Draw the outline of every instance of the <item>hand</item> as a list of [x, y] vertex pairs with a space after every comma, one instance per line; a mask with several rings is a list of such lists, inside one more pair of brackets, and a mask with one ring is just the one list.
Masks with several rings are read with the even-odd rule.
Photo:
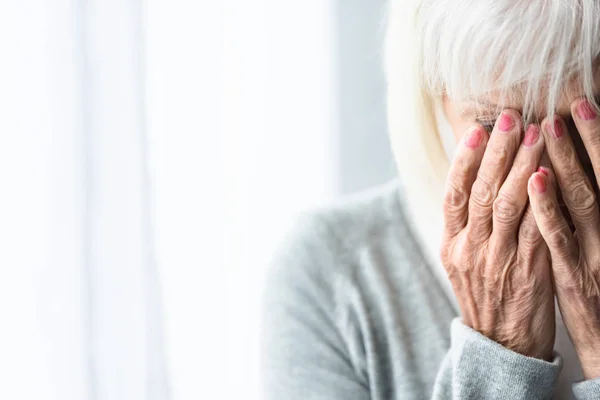
[[491, 136], [479, 125], [463, 137], [459, 144], [447, 178], [444, 197], [444, 234], [440, 254], [460, 306], [463, 322], [493, 340], [512, 350], [524, 355], [550, 361], [552, 355], [555, 332], [554, 299], [548, 250], [528, 206], [527, 183], [531, 174], [537, 170], [544, 150], [544, 141], [538, 125], [530, 125], [521, 144], [522, 122], [520, 115], [515, 110], [505, 110], [498, 119]]
[[[556, 172], [547, 174], [534, 173], [529, 180], [528, 191], [536, 222], [550, 250], [556, 295], [564, 322], [579, 357], [586, 380], [600, 376], [600, 215], [593, 185], [597, 186], [600, 176], [600, 120], [586, 100], [579, 99], [573, 103], [571, 110], [576, 126], [569, 135], [565, 121], [558, 117], [553, 121], [546, 120], [542, 122], [547, 152]], [[590, 181], [577, 153], [576, 145], [581, 138], [593, 166]], [[556, 183], [557, 183], [573, 223], [573, 233], [559, 209]]]

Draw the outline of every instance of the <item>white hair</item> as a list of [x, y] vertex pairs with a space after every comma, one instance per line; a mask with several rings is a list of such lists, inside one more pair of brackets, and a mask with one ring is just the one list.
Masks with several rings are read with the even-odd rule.
[[546, 97], [545, 114], [553, 116], [556, 105], [568, 85], [572, 85], [575, 78], [585, 94], [593, 103], [594, 99], [594, 72], [600, 53], [600, 0], [422, 0], [416, 16], [416, 28], [422, 77], [426, 88], [434, 94], [446, 93], [450, 98], [475, 101], [492, 92], [500, 92], [507, 103], [524, 104], [522, 109], [525, 119], [533, 119], [540, 113], [539, 100]]
[[385, 46], [385, 67], [388, 86], [388, 116], [391, 139], [401, 176], [405, 182], [418, 170], [419, 184], [428, 186], [439, 195], [448, 167], [437, 130], [435, 115], [435, 105], [443, 93], [453, 100], [469, 101], [477, 104], [487, 94], [498, 93], [498, 111], [507, 104], [521, 103], [524, 123], [534, 121], [543, 109], [549, 117], [554, 116], [556, 105], [568, 85], [577, 84], [593, 106], [599, 108], [594, 95], [594, 73], [600, 61], [600, 0], [390, 0], [388, 7], [389, 16]]
[[434, 210], [440, 209], [443, 185], [449, 165], [437, 131], [436, 108], [443, 93], [453, 100], [463, 100], [477, 103], [486, 95], [494, 93], [498, 95], [498, 110], [507, 104], [521, 104], [525, 124], [536, 119], [542, 110], [550, 117], [554, 116], [556, 105], [567, 86], [577, 85], [597, 110], [598, 105], [594, 96], [594, 80], [600, 54], [600, 0], [390, 0], [388, 7], [389, 16], [385, 46], [385, 67], [388, 86], [388, 116], [390, 135], [401, 179], [407, 191], [420, 192], [420, 204], [432, 211], [432, 220], [439, 217]]

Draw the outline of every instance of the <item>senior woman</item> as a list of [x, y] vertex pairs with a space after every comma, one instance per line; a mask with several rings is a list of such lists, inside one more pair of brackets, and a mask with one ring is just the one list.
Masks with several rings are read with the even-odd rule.
[[600, 88], [600, 0], [393, 0], [390, 4], [386, 56], [390, 135], [401, 179], [305, 215], [281, 247], [273, 263], [265, 297], [262, 371], [267, 397], [275, 399], [585, 399], [600, 399], [600, 213], [596, 195], [600, 173], [600, 121], [598, 103]]

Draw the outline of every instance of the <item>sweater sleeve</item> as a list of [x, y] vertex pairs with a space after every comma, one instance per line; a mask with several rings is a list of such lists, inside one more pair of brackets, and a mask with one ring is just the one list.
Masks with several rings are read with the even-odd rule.
[[573, 392], [576, 400], [595, 400], [600, 399], [600, 378], [595, 378], [597, 379], [592, 379], [575, 383], [573, 385]]
[[562, 358], [555, 352], [552, 362], [545, 361], [525, 356], [508, 349], [467, 326], [457, 317], [451, 322], [451, 346], [438, 372], [432, 398], [436, 400], [450, 399], [548, 399], [552, 397], [554, 385], [562, 366]]
[[328, 235], [322, 231], [323, 227], [314, 217], [305, 216], [294, 227], [279, 249], [269, 269], [263, 296], [261, 346], [261, 375], [263, 398], [268, 399], [370, 400], [369, 386], [365, 378], [352, 363], [351, 356], [334, 319], [336, 306], [332, 289], [335, 285], [335, 270], [331, 268], [327, 241]]

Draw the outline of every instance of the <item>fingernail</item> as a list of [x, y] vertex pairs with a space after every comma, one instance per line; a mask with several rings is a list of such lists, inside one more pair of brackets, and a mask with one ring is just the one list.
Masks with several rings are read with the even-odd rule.
[[596, 112], [586, 98], [578, 104], [577, 111], [578, 116], [582, 119], [587, 121], [592, 120], [596, 118]]
[[542, 175], [536, 174], [533, 179], [532, 182], [533, 188], [539, 193], [544, 193], [546, 190], [546, 183], [544, 178]]
[[527, 128], [523, 141], [523, 144], [528, 147], [530, 147], [534, 145], [537, 141], [539, 137], [539, 129], [536, 125], [532, 124]]
[[561, 122], [558, 118], [559, 117], [555, 117], [552, 123], [549, 121], [545, 124], [545, 128], [546, 132], [556, 139], [560, 138], [563, 134], [563, 130]]
[[501, 115], [500, 120], [498, 124], [499, 129], [504, 132], [509, 132], [514, 126], [514, 121], [512, 117], [510, 115], [503, 112]]
[[473, 149], [478, 148], [482, 141], [482, 133], [480, 129], [478, 128], [474, 128], [468, 135], [465, 142], [466, 146]]
[[538, 168], [538, 172], [539, 172], [545, 175], [545, 176], [549, 176], [549, 172], [547, 168], [541, 166]]

